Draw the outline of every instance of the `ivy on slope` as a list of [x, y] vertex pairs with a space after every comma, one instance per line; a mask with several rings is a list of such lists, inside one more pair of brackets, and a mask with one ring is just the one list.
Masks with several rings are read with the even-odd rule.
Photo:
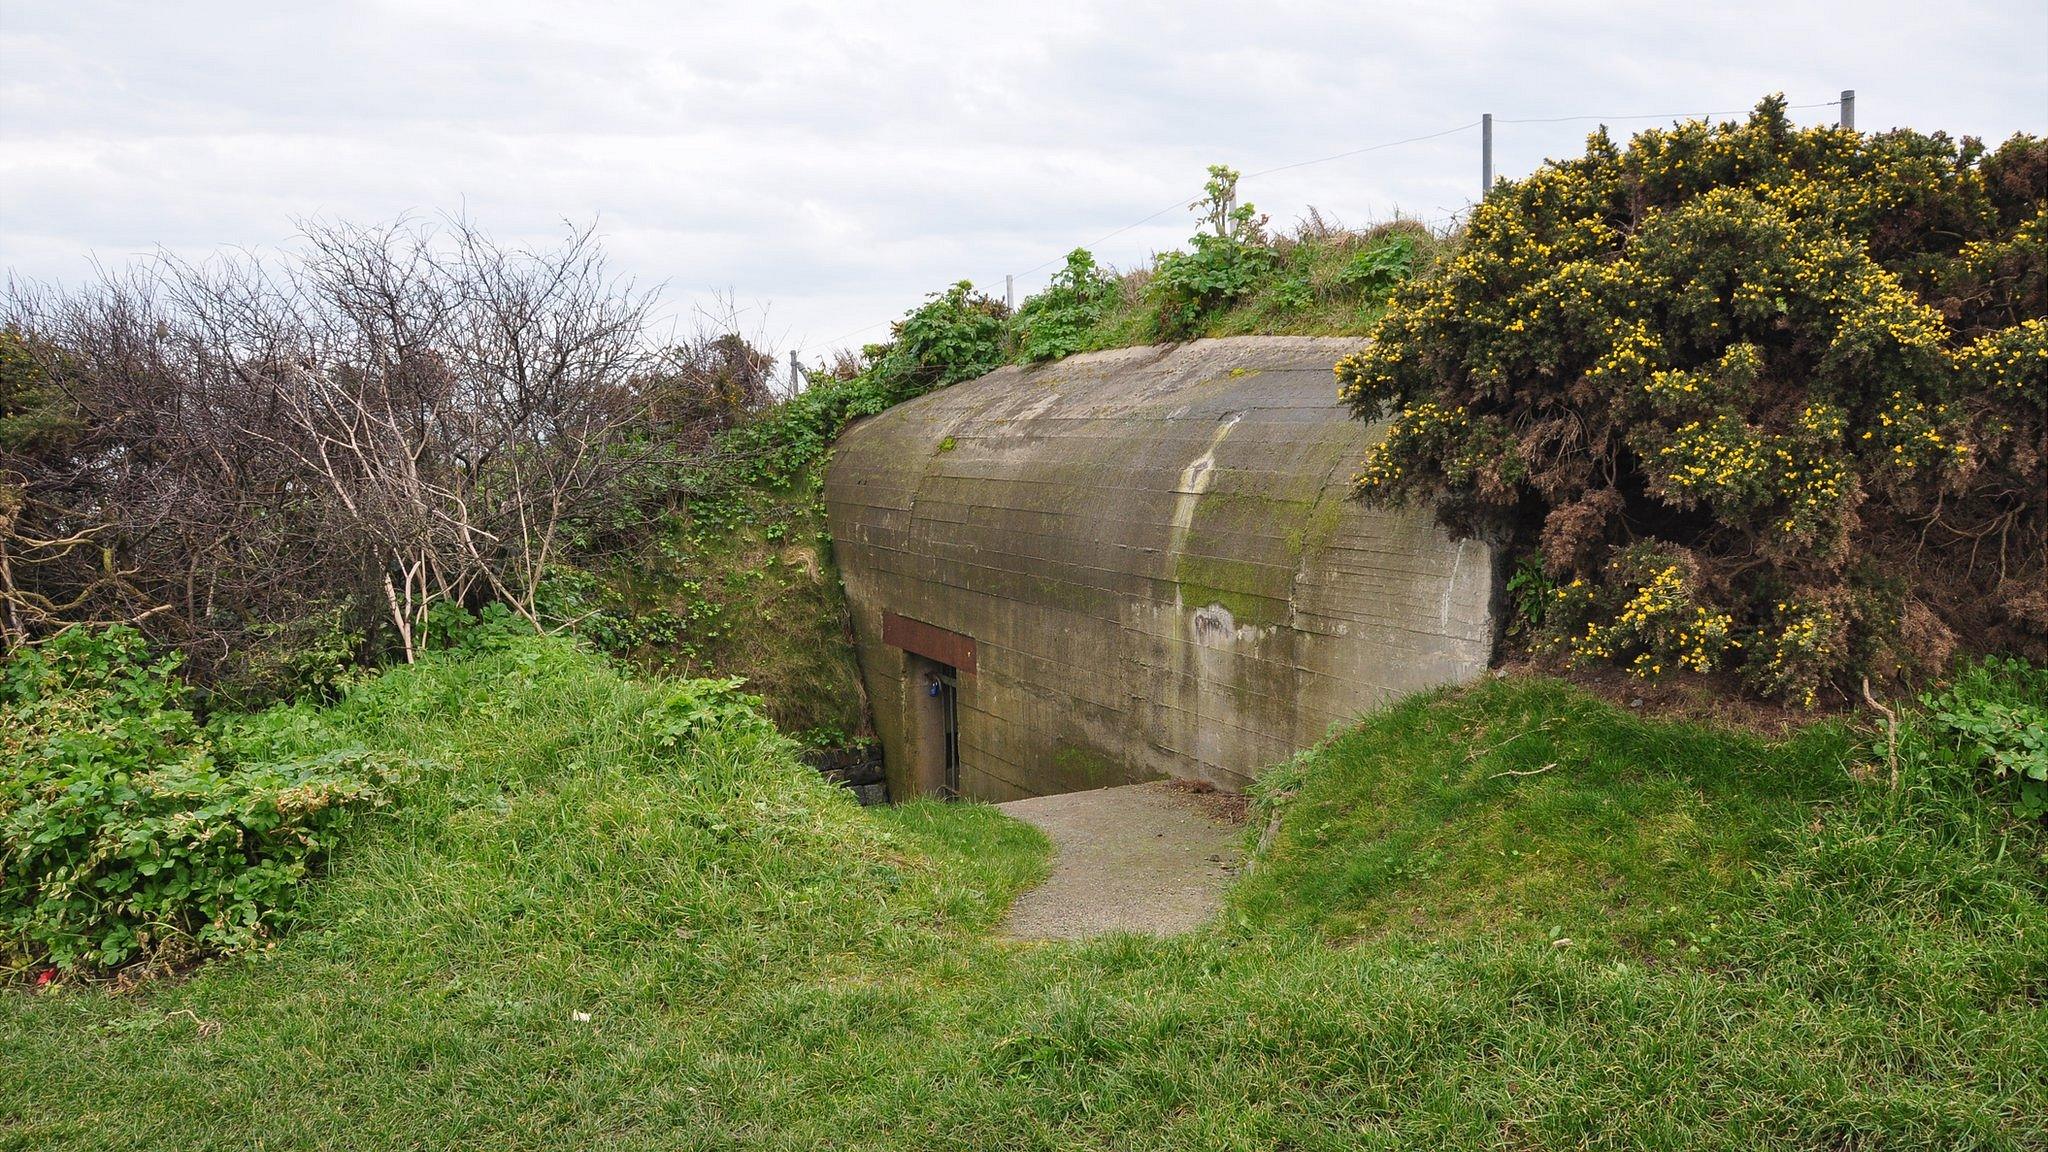
[[932, 296], [893, 326], [892, 341], [867, 347], [856, 371], [814, 376], [808, 388], [719, 435], [702, 458], [668, 479], [673, 487], [657, 495], [673, 504], [651, 541], [604, 575], [568, 574], [564, 590], [597, 610], [562, 608], [560, 616], [583, 615], [581, 630], [601, 646], [663, 671], [741, 676], [765, 699], [768, 713], [786, 730], [815, 746], [840, 746], [861, 739], [868, 723], [841, 593], [831, 565], [822, 494], [823, 462], [846, 425], [932, 390], [984, 374], [1005, 362], [1008, 316], [1000, 303], [962, 282]]

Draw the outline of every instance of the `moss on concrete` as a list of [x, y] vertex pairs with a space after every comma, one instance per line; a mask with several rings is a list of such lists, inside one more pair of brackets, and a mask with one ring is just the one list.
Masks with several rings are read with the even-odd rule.
[[[884, 612], [900, 612], [981, 642], [981, 666], [962, 740], [982, 762], [963, 765], [963, 780], [988, 779], [988, 798], [1127, 782], [1165, 771], [1235, 787], [1385, 693], [1460, 678], [1483, 666], [1491, 631], [1483, 586], [1458, 579], [1458, 552], [1422, 513], [1382, 513], [1346, 499], [1345, 459], [1362, 458], [1369, 431], [1338, 403], [1329, 366], [1359, 346], [1351, 340], [1250, 339], [1080, 356], [1061, 363], [1058, 395], [1042, 392], [1047, 370], [1013, 367], [939, 391], [854, 426], [842, 438], [827, 484], [830, 517], [871, 681], [887, 679], [888, 646], [878, 634]], [[1344, 540], [1397, 558], [1388, 579], [1330, 568]], [[908, 753], [886, 730], [882, 742], [893, 763]], [[932, 451], [946, 436], [958, 437], [953, 454]], [[870, 683], [879, 702], [890, 686]], [[1306, 616], [1314, 632], [1292, 630]]]
[[1278, 594], [1249, 590], [1262, 586], [1270, 588], [1276, 583], [1270, 576], [1271, 568], [1246, 562], [1183, 552], [1176, 560], [1176, 579], [1182, 604], [1188, 608], [1219, 606], [1228, 611], [1236, 625], [1268, 627], [1284, 623], [1288, 614], [1288, 601], [1285, 588]]
[[1062, 743], [1053, 751], [1052, 758], [1055, 774], [1070, 786], [1069, 790], [1095, 789], [1125, 783], [1128, 776], [1121, 761], [1088, 746], [1071, 743]]

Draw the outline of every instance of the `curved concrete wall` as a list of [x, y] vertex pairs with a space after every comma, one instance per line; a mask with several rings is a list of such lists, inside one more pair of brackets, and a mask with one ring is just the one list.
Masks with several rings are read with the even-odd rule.
[[1032, 368], [1010, 367], [899, 406], [847, 430], [826, 473], [827, 513], [895, 799], [942, 786], [945, 734], [925, 677], [940, 661], [958, 668], [958, 789], [965, 796], [997, 800], [1173, 776], [1202, 778], [1232, 789], [1381, 700], [1483, 672], [1493, 632], [1494, 561], [1483, 542], [1452, 542], [1424, 512], [1373, 512], [1349, 497], [1350, 480], [1376, 434], [1337, 403], [1332, 367], [1358, 340], [1252, 337], [1096, 353]]

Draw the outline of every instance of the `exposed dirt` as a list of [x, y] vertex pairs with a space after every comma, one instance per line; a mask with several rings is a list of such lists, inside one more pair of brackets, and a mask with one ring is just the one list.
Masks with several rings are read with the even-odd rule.
[[1206, 781], [1187, 779], [1173, 779], [1165, 782], [1174, 803], [1194, 809], [1210, 819], [1226, 825], [1241, 826], [1249, 820], [1250, 798], [1240, 793], [1225, 791]]
[[1565, 680], [1614, 705], [1659, 718], [1701, 721], [1749, 732], [1771, 739], [1781, 739], [1819, 720], [1842, 717], [1867, 717], [1867, 710], [1839, 698], [1824, 697], [1816, 710], [1744, 697], [1731, 677], [1677, 672], [1656, 681], [1645, 681], [1616, 666], [1602, 665], [1575, 669], [1517, 654], [1510, 656], [1492, 671], [1494, 675], [1539, 675]]

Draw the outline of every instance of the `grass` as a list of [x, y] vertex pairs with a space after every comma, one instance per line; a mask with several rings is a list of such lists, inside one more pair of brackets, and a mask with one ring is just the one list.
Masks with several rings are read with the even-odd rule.
[[[1445, 241], [1416, 221], [1398, 220], [1361, 230], [1350, 230], [1313, 216], [1290, 233], [1270, 241], [1277, 260], [1274, 273], [1264, 278], [1254, 292], [1206, 315], [1196, 334], [1202, 337], [1265, 336], [1366, 336], [1385, 312], [1386, 298], [1396, 279], [1359, 278], [1360, 262], [1392, 245], [1409, 254], [1403, 266], [1417, 273], [1433, 264], [1445, 249]], [[1146, 291], [1153, 269], [1148, 265], [1117, 277], [1118, 293], [1102, 316], [1081, 338], [1081, 348], [1091, 351], [1157, 343], [1165, 339], [1158, 300]]]
[[2047, 1143], [2048, 915], [2031, 840], [1969, 806], [1903, 810], [1852, 779], [1859, 746], [1843, 729], [1822, 726], [1782, 744], [1640, 718], [1543, 679], [1514, 679], [1403, 703], [1277, 771], [1265, 791], [1279, 831], [1216, 929], [1184, 938], [1021, 946], [990, 935], [1007, 901], [1047, 867], [1038, 834], [981, 806], [925, 803], [865, 811], [796, 762], [789, 744], [756, 721], [727, 721], [670, 750], [655, 737], [685, 686], [632, 680], [560, 644], [521, 642], [500, 653], [393, 671], [309, 723], [307, 740], [350, 738], [419, 758], [396, 809], [355, 831], [293, 933], [268, 950], [123, 992], [85, 985], [0, 989], [0, 1147], [1299, 1148], [1461, 1147], [2028, 1148]]
[[1510, 686], [1417, 697], [1261, 780], [1262, 795], [1285, 805], [1286, 818], [1255, 878], [1235, 893], [1238, 915], [1262, 926], [1310, 926], [1338, 940], [1374, 939], [1404, 931], [1482, 930], [1548, 942], [1554, 929], [1580, 947], [1663, 961], [1702, 933], [1703, 896], [1729, 891], [1785, 844], [1786, 832], [1819, 802], [1843, 798], [1850, 783], [1845, 767], [1858, 749], [1839, 728], [1821, 725], [1777, 746], [1692, 724], [1646, 724], [1557, 681], [1529, 679]]

